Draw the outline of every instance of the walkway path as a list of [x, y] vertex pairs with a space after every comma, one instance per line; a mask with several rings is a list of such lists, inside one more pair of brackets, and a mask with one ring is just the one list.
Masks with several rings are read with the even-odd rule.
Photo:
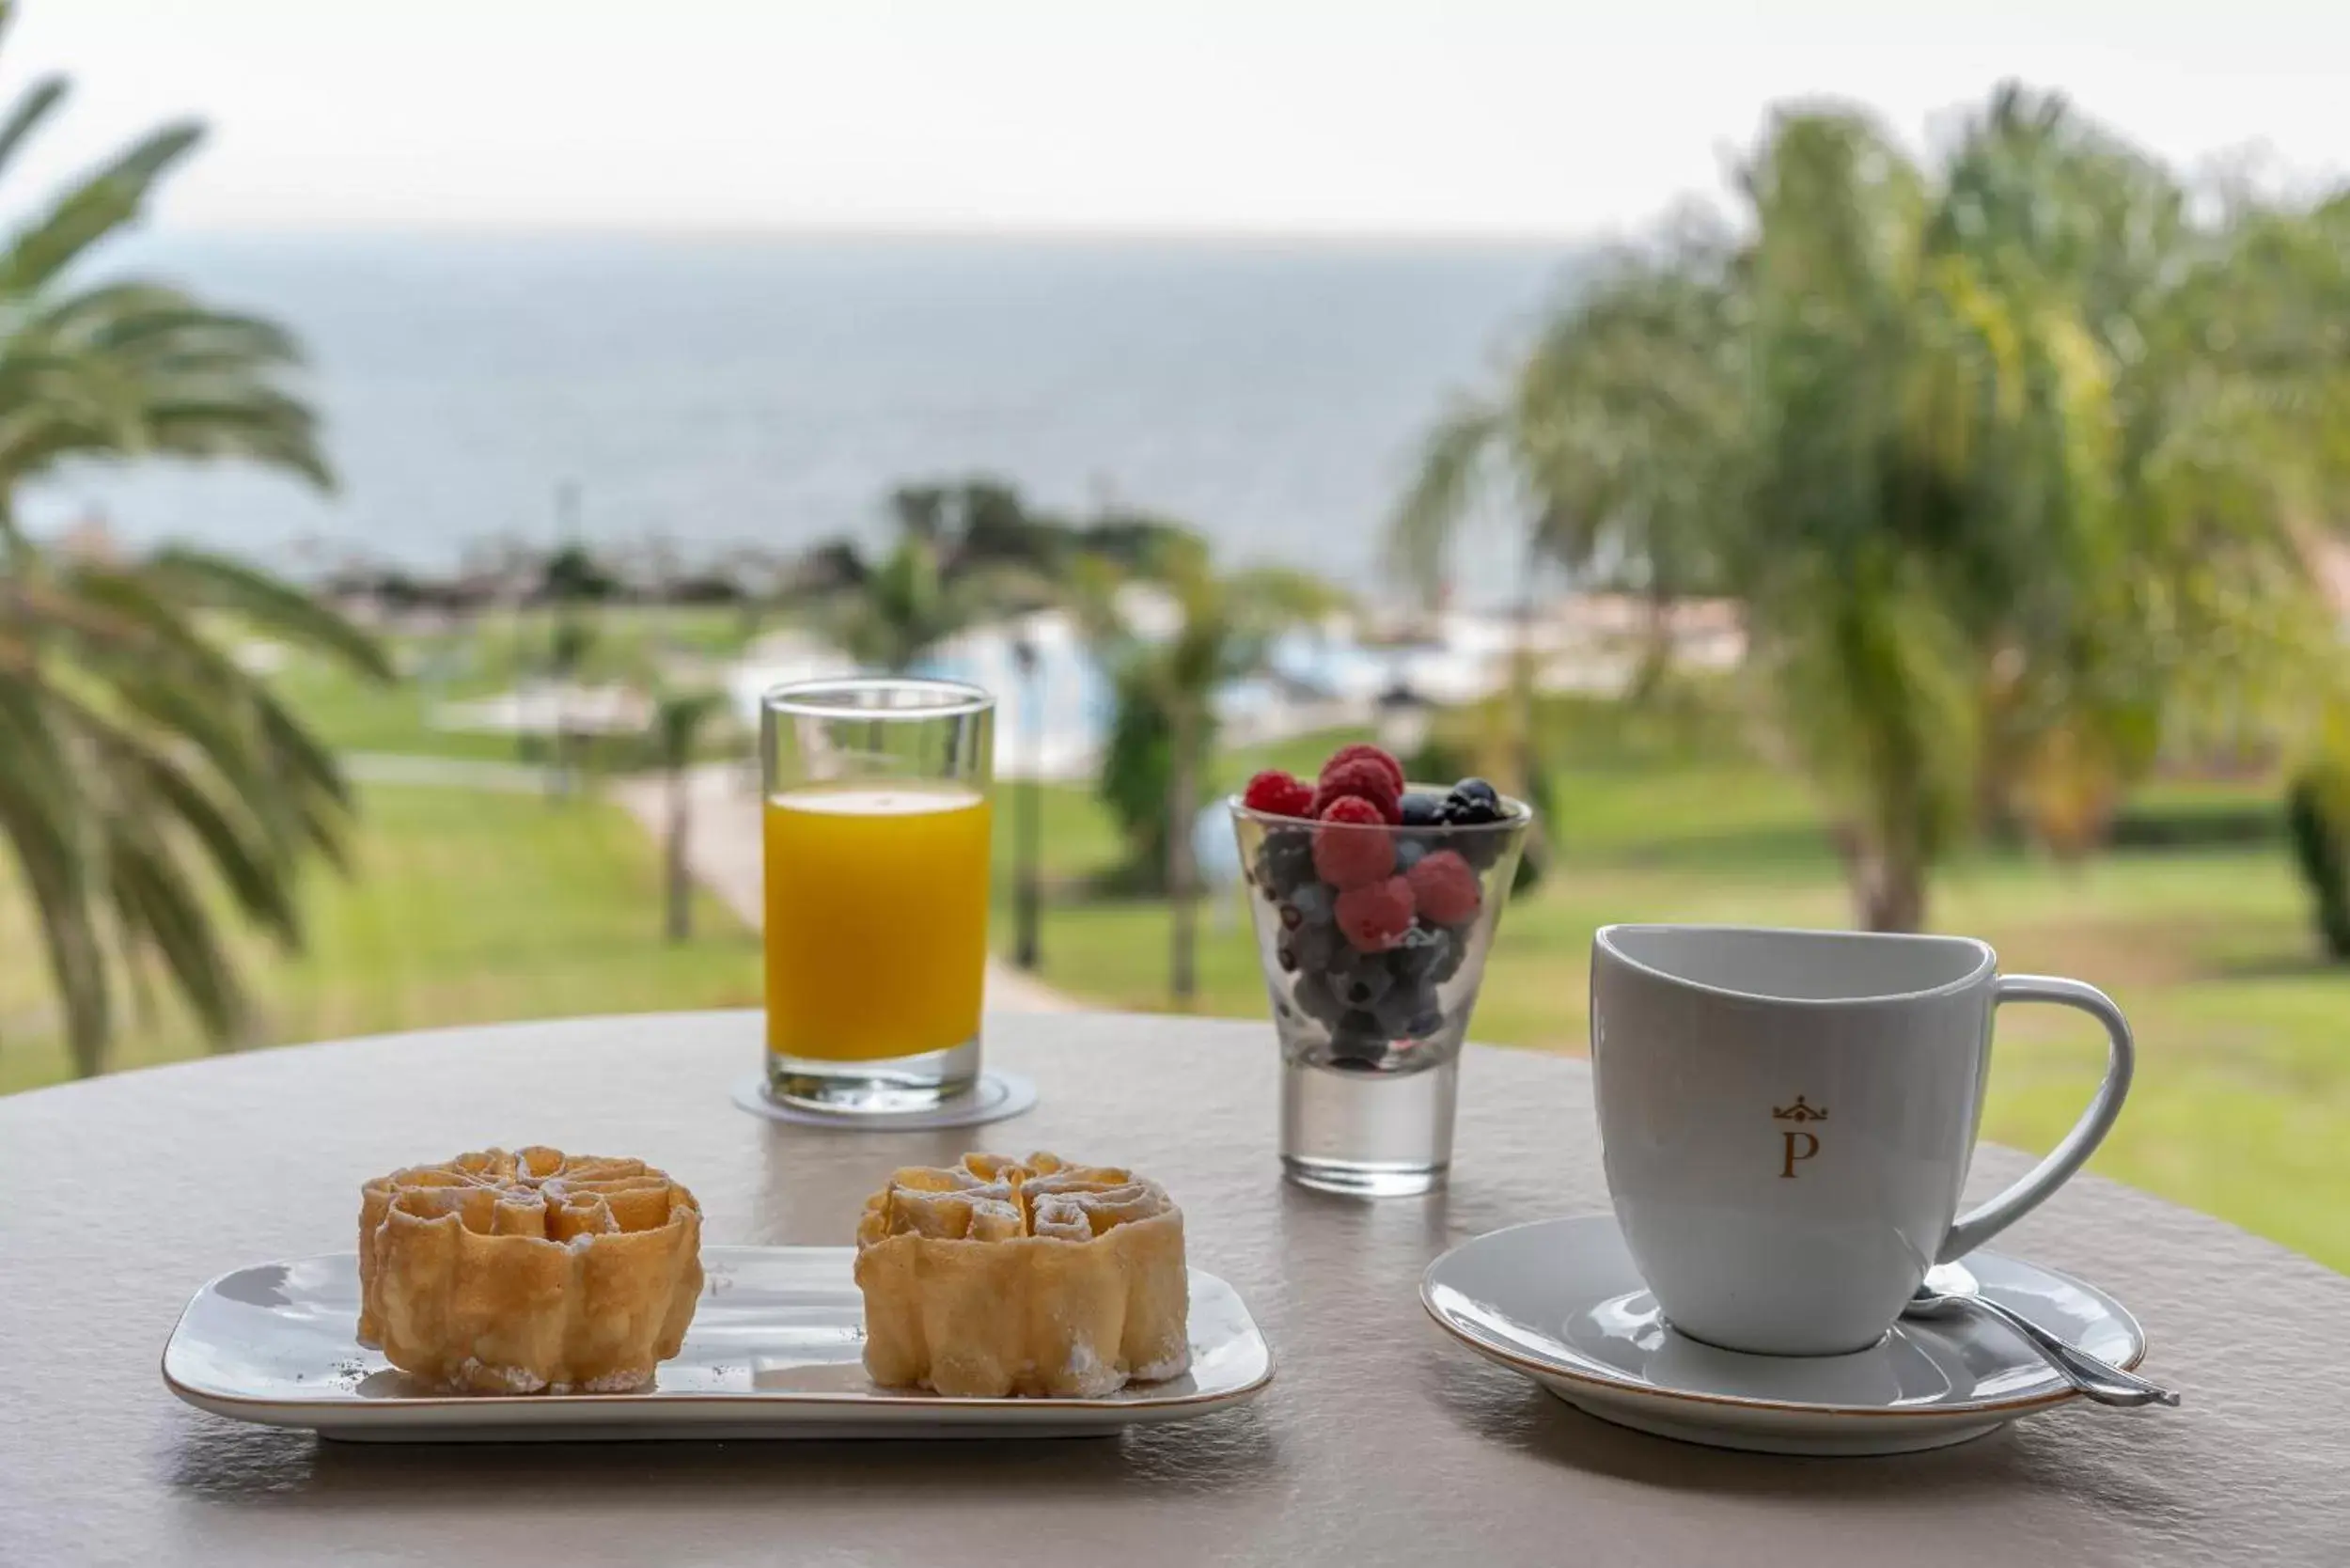
[[543, 793], [549, 787], [548, 770], [535, 766], [490, 760], [477, 760], [435, 756], [386, 753], [347, 753], [339, 759], [343, 773], [354, 782], [397, 785], [443, 786], [517, 793]]
[[[762, 922], [762, 825], [758, 793], [743, 786], [740, 770], [728, 764], [709, 764], [695, 768], [689, 776], [692, 815], [687, 861], [693, 876], [754, 930]], [[1041, 982], [990, 958], [986, 980], [986, 1006], [1001, 1011], [1076, 1011], [1079, 1004]], [[612, 781], [606, 791], [658, 839], [666, 823], [666, 783], [657, 777], [636, 776]]]

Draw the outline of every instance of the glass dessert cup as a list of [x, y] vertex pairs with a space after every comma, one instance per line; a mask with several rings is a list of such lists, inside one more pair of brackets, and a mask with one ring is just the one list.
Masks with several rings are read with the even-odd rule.
[[[1503, 799], [1500, 822], [1409, 826], [1310, 822], [1252, 810], [1236, 797], [1230, 803], [1260, 955], [1282, 1057], [1280, 1155], [1289, 1179], [1315, 1189], [1380, 1198], [1425, 1193], [1443, 1184], [1450, 1163], [1459, 1058], [1496, 929], [1512, 886], [1531, 812], [1521, 801]], [[1399, 905], [1415, 902], [1403, 889], [1383, 909], [1384, 891], [1398, 878], [1424, 893], [1404, 925]], [[1413, 870], [1436, 855], [1455, 857], [1437, 872]]]

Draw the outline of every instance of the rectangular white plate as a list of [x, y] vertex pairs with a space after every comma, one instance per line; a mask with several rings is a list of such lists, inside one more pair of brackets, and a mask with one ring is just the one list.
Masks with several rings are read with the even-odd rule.
[[1189, 1419], [1246, 1402], [1272, 1380], [1273, 1356], [1240, 1298], [1223, 1279], [1193, 1269], [1189, 1275], [1192, 1367], [1185, 1376], [1094, 1399], [955, 1399], [874, 1387], [862, 1368], [863, 1313], [848, 1247], [705, 1247], [706, 1288], [681, 1353], [643, 1389], [614, 1395], [462, 1396], [438, 1393], [411, 1380], [354, 1340], [359, 1296], [355, 1254], [333, 1254], [242, 1269], [211, 1281], [189, 1302], [164, 1352], [163, 1378], [175, 1393], [198, 1408], [241, 1420], [316, 1430], [332, 1438], [383, 1441], [808, 1437], [959, 1437], [1103, 1435], [1131, 1425]]

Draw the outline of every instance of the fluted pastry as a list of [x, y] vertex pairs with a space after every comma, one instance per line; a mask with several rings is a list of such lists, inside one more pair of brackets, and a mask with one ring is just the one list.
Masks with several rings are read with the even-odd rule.
[[635, 1388], [651, 1377], [657, 1362], [677, 1356], [702, 1287], [699, 1207], [687, 1188], [638, 1160], [565, 1155], [551, 1148], [464, 1153], [446, 1163], [403, 1169], [364, 1184], [359, 1231], [360, 1341], [381, 1346], [395, 1368], [446, 1388], [480, 1393], [611, 1392]]
[[1158, 1184], [1120, 1168], [1073, 1166], [1042, 1152], [1021, 1161], [974, 1152], [953, 1167], [901, 1168], [867, 1202], [859, 1223], [854, 1271], [866, 1309], [865, 1366], [876, 1383], [965, 1397], [1101, 1397], [1129, 1383], [1171, 1379], [1188, 1370], [1188, 1290], [1181, 1212]]

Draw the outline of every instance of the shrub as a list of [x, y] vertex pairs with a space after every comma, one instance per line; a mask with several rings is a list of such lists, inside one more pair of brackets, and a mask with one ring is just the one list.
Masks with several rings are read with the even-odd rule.
[[2288, 832], [2295, 863], [2311, 887], [2319, 934], [2328, 956], [2350, 963], [2350, 813], [2343, 808], [2350, 792], [2350, 780], [2339, 776], [2336, 771], [2320, 766], [2306, 771], [2294, 781], [2288, 802]]

